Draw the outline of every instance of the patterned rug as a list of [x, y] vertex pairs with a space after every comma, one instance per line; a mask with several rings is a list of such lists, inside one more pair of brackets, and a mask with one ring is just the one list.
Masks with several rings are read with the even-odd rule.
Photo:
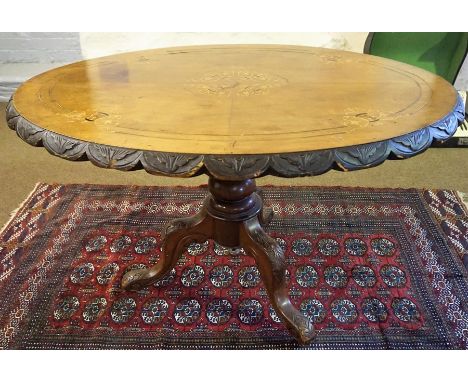
[[294, 305], [314, 321], [318, 332], [317, 340], [307, 347], [300, 347], [286, 331], [271, 307], [254, 261], [242, 251], [224, 248], [211, 241], [190, 246], [173, 271], [163, 280], [138, 292], [124, 292], [118, 285], [126, 270], [154, 265], [162, 256], [160, 230], [169, 219], [195, 214], [207, 192], [206, 188], [175, 188], [39, 184], [0, 235], [0, 347], [22, 349], [392, 349], [463, 349], [468, 347], [468, 275], [461, 258], [468, 254], [468, 214], [459, 194], [445, 190], [264, 187], [263, 193], [266, 204], [272, 206], [276, 216], [266, 229], [286, 251], [290, 297]]

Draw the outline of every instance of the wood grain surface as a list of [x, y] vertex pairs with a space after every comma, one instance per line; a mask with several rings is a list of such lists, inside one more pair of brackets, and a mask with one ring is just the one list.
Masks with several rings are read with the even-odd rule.
[[130, 149], [178, 153], [213, 154], [276, 154], [336, 148], [381, 141], [413, 132], [440, 120], [454, 109], [457, 101], [455, 89], [442, 78], [418, 68], [383, 58], [342, 51], [307, 47], [271, 45], [222, 45], [171, 48], [127, 53], [79, 62], [49, 71], [33, 78], [22, 85], [13, 96], [13, 106], [21, 116], [36, 126], [77, 140]]

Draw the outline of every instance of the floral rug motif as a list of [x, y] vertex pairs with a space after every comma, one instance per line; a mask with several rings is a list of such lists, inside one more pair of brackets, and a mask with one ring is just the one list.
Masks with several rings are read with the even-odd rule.
[[447, 190], [383, 189], [302, 187], [262, 187], [265, 203], [273, 208], [275, 217], [266, 230], [281, 246], [286, 253], [289, 294], [294, 305], [314, 322], [319, 334], [310, 346], [299, 346], [285, 329], [270, 304], [254, 260], [241, 249], [228, 249], [211, 241], [191, 244], [167, 278], [137, 292], [125, 292], [120, 287], [121, 277], [127, 270], [152, 266], [161, 259], [161, 228], [172, 218], [194, 215], [208, 192], [206, 188], [175, 188], [84, 185], [57, 185], [39, 184], [0, 235], [0, 347], [22, 349], [463, 349], [468, 347], [468, 273], [461, 259], [468, 253], [466, 208], [456, 192]]

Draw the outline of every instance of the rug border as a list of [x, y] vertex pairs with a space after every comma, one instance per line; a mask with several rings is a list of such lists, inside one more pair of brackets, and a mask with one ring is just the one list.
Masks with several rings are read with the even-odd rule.
[[29, 193], [24, 200], [20, 203], [18, 207], [13, 210], [9, 213], [9, 217], [5, 224], [0, 228], [0, 236], [2, 236], [20, 213], [21, 212], [26, 209], [28, 203], [32, 198], [38, 189], [42, 186], [49, 186], [49, 184], [40, 182], [37, 182]]
[[[261, 190], [263, 187], [286, 188], [294, 188], [298, 189], [309, 188], [319, 188], [342, 189], [374, 190], [392, 190], [405, 191], [409, 190], [424, 191], [450, 191], [456, 193], [460, 196], [460, 194], [468, 195], [468, 190], [465, 192], [459, 190], [448, 188], [416, 187], [382, 187], [338, 185], [287, 185], [281, 184], [279, 185], [268, 183], [256, 186]], [[175, 184], [177, 185], [138, 184], [120, 184], [98, 183], [65, 183], [49, 182], [51, 183], [38, 182], [35, 186], [36, 189], [39, 185], [43, 185], [55, 187], [64, 186], [99, 186], [122, 187], [162, 188], [179, 188], [183, 189], [198, 188], [204, 188], [208, 189], [208, 183], [206, 182], [195, 185], [183, 185]], [[293, 178], [281, 177], [277, 177], [283, 179], [291, 179]], [[157, 177], [170, 178], [166, 176], [159, 176]], [[254, 178], [254, 180], [263, 178], [262, 177]], [[181, 180], [186, 178], [179, 177]], [[148, 174], [151, 176], [156, 176], [154, 175]]]
[[[205, 183], [197, 185], [185, 186], [187, 185], [146, 185], [124, 184], [90, 183], [57, 183], [53, 182], [49, 183], [41, 182], [37, 182], [24, 200], [20, 203], [18, 207], [11, 211], [8, 219], [4, 225], [0, 227], [0, 236], [3, 235], [20, 212], [25, 209], [26, 206], [39, 187], [44, 186], [52, 187], [71, 186], [92, 186], [137, 187], [164, 188], [175, 188], [184, 189], [195, 188], [208, 189], [208, 185]], [[304, 188], [326, 188], [343, 190], [344, 189], [355, 189], [362, 190], [403, 191], [412, 190], [417, 192], [430, 190], [435, 191], [452, 191], [458, 198], [463, 207], [468, 215], [468, 193], [453, 189], [423, 188], [409, 187], [411, 188], [391, 187], [368, 187], [362, 186], [322, 185], [296, 185], [292, 186], [284, 185], [276, 185], [268, 183], [260, 186], [260, 192], [262, 187], [291, 188], [303, 189]]]
[[[192, 186], [181, 185], [145, 185], [123, 184], [91, 183], [60, 183], [50, 182], [52, 183], [37, 182], [24, 200], [20, 203], [18, 207], [11, 211], [8, 219], [4, 225], [0, 227], [0, 236], [4, 234], [14, 220], [26, 206], [37, 190], [42, 186], [54, 187], [69, 186], [92, 186], [137, 187], [162, 188], [177, 188], [182, 189], [197, 188], [208, 189], [208, 184], [190, 185]], [[426, 191], [430, 190], [435, 191], [452, 191], [458, 198], [468, 215], [468, 193], [453, 189], [423, 188], [409, 187], [411, 188], [391, 187], [376, 187], [354, 186], [348, 186], [336, 185], [332, 186], [328, 185], [296, 185], [292, 186], [284, 185], [276, 185], [268, 183], [260, 186], [260, 192], [262, 187], [291, 188], [303, 189], [304, 188], [320, 188], [341, 189], [375, 190], [390, 191], [388, 190], [403, 191], [411, 190], [418, 191]]]

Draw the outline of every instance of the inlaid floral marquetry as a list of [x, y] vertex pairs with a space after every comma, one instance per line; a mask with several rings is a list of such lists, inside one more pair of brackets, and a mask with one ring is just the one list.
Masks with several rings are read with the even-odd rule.
[[230, 95], [243, 96], [253, 96], [266, 94], [274, 89], [285, 85], [288, 83], [287, 79], [273, 74], [260, 72], [243, 68], [234, 68], [229, 70], [209, 72], [198, 78], [193, 79], [187, 84], [187, 88], [191, 91], [205, 95], [230, 96]]

